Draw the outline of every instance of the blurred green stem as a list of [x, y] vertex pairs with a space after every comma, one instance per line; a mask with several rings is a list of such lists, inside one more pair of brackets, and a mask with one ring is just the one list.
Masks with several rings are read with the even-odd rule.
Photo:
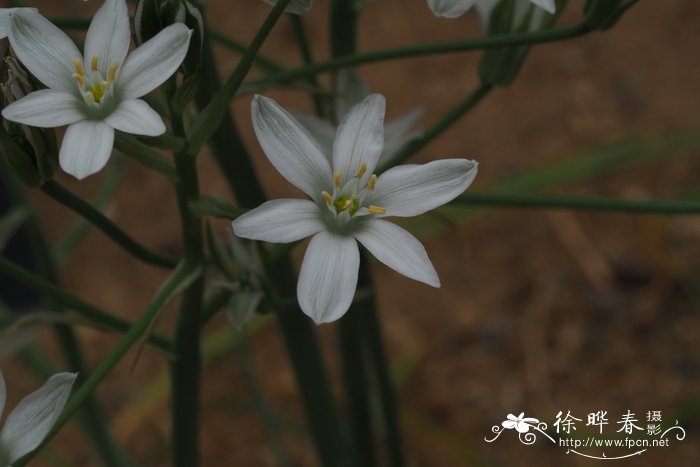
[[[24, 233], [30, 240], [34, 249], [34, 258], [44, 282], [60, 290], [57, 270], [53, 260], [53, 256], [37, 216], [27, 198], [23, 188], [5, 162], [0, 160], [0, 177], [4, 186], [8, 190], [12, 203], [16, 206], [24, 206], [31, 214], [23, 227]], [[79, 414], [79, 419], [101, 458], [108, 467], [121, 467], [131, 465], [131, 461], [112, 438], [103, 412], [96, 398], [90, 396], [86, 401], [86, 408]], [[82, 351], [80, 342], [72, 329], [67, 324], [59, 324], [54, 327], [57, 338], [71, 370], [78, 373], [78, 383], [83, 380], [88, 371]], [[49, 295], [48, 300], [56, 311], [65, 312], [61, 301], [53, 300]], [[13, 264], [0, 257], [4, 267]]]
[[557, 41], [581, 36], [591, 32], [586, 24], [582, 23], [570, 27], [558, 28], [535, 32], [488, 36], [470, 39], [426, 44], [418, 44], [338, 57], [322, 62], [317, 62], [304, 67], [293, 69], [246, 83], [246, 89], [258, 89], [273, 85], [283, 84], [320, 73], [375, 62], [429, 55], [462, 52], [507, 46], [515, 46]]
[[[200, 424], [201, 336], [201, 320], [204, 297], [204, 277], [200, 276], [187, 286], [183, 294], [175, 330], [174, 343], [174, 356], [171, 363], [172, 395], [172, 415], [171, 446], [174, 467], [197, 467], [200, 463], [199, 452]], [[190, 209], [190, 203], [199, 198], [199, 186], [196, 156], [184, 148], [174, 153], [175, 165], [179, 178], [175, 185], [178, 207], [180, 216], [185, 260], [190, 264], [203, 267], [205, 260], [203, 225], [201, 217]], [[174, 107], [176, 86], [173, 78], [170, 82], [171, 123], [175, 136], [183, 138], [187, 137], [181, 112], [177, 112]]]
[[[303, 62], [305, 65], [309, 65], [314, 62], [311, 50], [303, 20], [300, 15], [288, 14], [289, 17], [292, 23], [297, 40]], [[316, 114], [320, 117], [324, 117], [324, 109], [323, 100], [318, 91], [320, 89], [320, 85], [315, 76], [310, 76], [306, 78], [312, 89], [310, 95]]]
[[255, 57], [291, 0], [278, 0], [256, 34], [247, 51], [243, 56], [227, 81], [195, 119], [189, 137], [189, 152], [195, 155], [216, 131], [229, 109], [230, 103], [251, 67]]
[[563, 196], [517, 193], [477, 192], [467, 192], [454, 200], [451, 204], [456, 205], [495, 206], [508, 208], [580, 210], [635, 214], [666, 215], [700, 214], [700, 202], [692, 200], [640, 200], [574, 196]]
[[49, 180], [41, 187], [42, 191], [57, 202], [79, 215], [101, 231], [127, 252], [144, 262], [155, 266], [172, 269], [177, 263], [176, 259], [164, 256], [150, 250], [140, 244], [122, 230], [113, 222], [89, 203], [75, 195], [54, 180]]
[[378, 169], [379, 174], [387, 169], [404, 162], [429, 143], [453, 125], [463, 116], [475, 107], [489, 92], [492, 88], [492, 85], [482, 84], [455, 106], [436, 123], [410, 142], [394, 155], [383, 166]]
[[[101, 362], [95, 370], [84, 382], [68, 401], [61, 415], [39, 447], [13, 464], [14, 467], [21, 467], [26, 465], [60, 430], [65, 424], [91, 396], [94, 391], [101, 382], [124, 356], [134, 343], [136, 343], [149, 328], [153, 319], [167, 303], [183, 282], [187, 282], [197, 269], [194, 265], [184, 262], [175, 270], [163, 285], [151, 303], [140, 317], [123, 337], [117, 345]], [[116, 467], [122, 467], [126, 464], [116, 464]]]

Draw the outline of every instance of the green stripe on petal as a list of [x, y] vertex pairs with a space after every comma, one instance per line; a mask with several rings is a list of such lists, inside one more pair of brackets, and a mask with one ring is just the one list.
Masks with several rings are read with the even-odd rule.
[[371, 219], [362, 224], [362, 229], [354, 234], [356, 239], [362, 243], [378, 260], [406, 277], [425, 283], [434, 287], [440, 287], [440, 281], [423, 245], [410, 233], [390, 222], [378, 219]]
[[187, 53], [192, 32], [184, 24], [178, 23], [167, 27], [129, 54], [122, 67], [117, 82], [119, 95], [126, 99], [137, 98], [141, 97], [155, 89], [172, 76], [181, 64]]
[[0, 434], [0, 444], [8, 461], [12, 463], [38, 447], [52, 427], [60, 414], [70, 394], [71, 388], [76, 378], [76, 374], [60, 373], [53, 376], [38, 390], [25, 397], [9, 415]]
[[85, 118], [81, 104], [73, 93], [45, 89], [34, 92], [4, 108], [1, 114], [5, 119], [27, 125], [43, 128], [52, 128], [72, 124]]
[[450, 201], [462, 193], [473, 181], [477, 174], [478, 166], [477, 162], [464, 159], [444, 159], [421, 165], [407, 165], [395, 167], [387, 171], [378, 178], [375, 190], [369, 193], [364, 201], [366, 205], [372, 204], [385, 208], [386, 212], [382, 217], [391, 216], [406, 217], [419, 215], [433, 209]]
[[84, 120], [69, 126], [64, 136], [59, 155], [59, 161], [62, 169], [77, 178], [82, 179], [97, 172], [105, 166], [111, 154], [114, 140], [114, 129], [109, 125], [101, 121], [89, 120]]
[[105, 119], [106, 123], [118, 130], [128, 133], [147, 136], [159, 136], [165, 132], [166, 128], [160, 115], [156, 112], [144, 101], [140, 99], [130, 99], [119, 103], [118, 107]]
[[82, 60], [82, 55], [76, 46], [66, 34], [34, 10], [24, 8], [11, 15], [9, 35], [10, 42], [16, 55], [29, 71], [46, 86], [53, 89], [66, 92], [77, 93], [77, 86], [73, 76], [75, 59]]
[[97, 70], [106, 78], [109, 67], [116, 61], [119, 65], [123, 63], [129, 49], [130, 33], [128, 12], [125, 0], [106, 0], [94, 16], [88, 29], [85, 41], [85, 68], [90, 69], [92, 57], [98, 57]]
[[322, 231], [313, 237], [307, 249], [301, 268], [297, 289], [298, 300], [303, 311], [318, 324], [331, 322], [336, 320], [346, 313], [351, 304], [356, 290], [360, 258], [359, 251], [356, 241], [351, 237], [340, 236], [326, 231]]
[[277, 243], [288, 243], [297, 241], [324, 230], [325, 226], [320, 219], [319, 207], [314, 203], [308, 200], [292, 199], [281, 199], [266, 202], [257, 208], [239, 217], [233, 221], [233, 229], [235, 234], [240, 237]]

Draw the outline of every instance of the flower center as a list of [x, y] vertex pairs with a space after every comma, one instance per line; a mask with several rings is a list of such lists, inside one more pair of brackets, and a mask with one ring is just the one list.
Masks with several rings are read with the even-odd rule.
[[372, 214], [383, 214], [387, 211], [383, 208], [375, 205], [363, 206], [363, 202], [365, 197], [368, 192], [374, 190], [377, 179], [377, 175], [371, 175], [363, 187], [361, 181], [367, 170], [367, 165], [362, 163], [357, 173], [349, 180], [344, 185], [340, 172], [335, 171], [333, 175], [333, 181], [334, 189], [332, 194], [326, 191], [321, 193], [329, 210], [337, 216], [345, 213], [348, 217]]
[[75, 59], [74, 63], [75, 71], [72, 76], [76, 81], [84, 100], [90, 107], [99, 106], [112, 94], [113, 85], [116, 80], [116, 74], [119, 67], [119, 61], [114, 61], [109, 67], [105, 78], [99, 70], [99, 57], [95, 55], [91, 58], [90, 71], [86, 72], [80, 59]]

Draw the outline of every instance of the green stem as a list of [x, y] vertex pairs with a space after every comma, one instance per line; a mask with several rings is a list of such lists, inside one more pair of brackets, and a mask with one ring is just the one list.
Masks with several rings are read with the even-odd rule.
[[[131, 323], [119, 317], [103, 311], [98, 308], [83, 301], [51, 282], [0, 256], [0, 274], [6, 275], [39, 292], [62, 307], [72, 310], [99, 326], [115, 332], [124, 333], [131, 327]], [[148, 337], [151, 344], [167, 353], [172, 352], [172, 345], [168, 339], [157, 335], [153, 335]]]
[[557, 41], [577, 37], [589, 33], [590, 29], [586, 24], [582, 23], [573, 26], [528, 33], [520, 33], [489, 36], [472, 39], [426, 44], [418, 44], [339, 57], [323, 62], [319, 62], [303, 67], [290, 70], [246, 83], [246, 89], [257, 89], [276, 84], [282, 84], [315, 75], [319, 73], [375, 62], [436, 54], [455, 53], [507, 46], [515, 46]]
[[389, 168], [404, 162], [421, 149], [453, 125], [464, 115], [476, 106], [489, 92], [492, 88], [492, 85], [482, 84], [462, 101], [455, 106], [444, 116], [440, 120], [427, 130], [423, 134], [406, 145], [381, 167], [377, 170], [379, 174]]
[[[214, 40], [226, 47], [237, 52], [244, 54], [248, 52], [249, 46], [241, 42], [234, 39], [220, 31], [212, 27], [208, 27], [207, 30], [209, 36]], [[259, 53], [257, 53], [254, 58], [254, 62], [259, 66], [264, 69], [271, 72], [282, 72], [286, 70], [286, 67], [279, 63]]]
[[[201, 363], [201, 320], [204, 295], [204, 277], [200, 276], [188, 286], [184, 292], [176, 325], [174, 342], [175, 354], [171, 364], [172, 392], [173, 397], [172, 410], [172, 438], [173, 466], [178, 467], [195, 467], [199, 465], [199, 445], [200, 431], [199, 427]], [[184, 149], [174, 153], [175, 164], [179, 179], [175, 184], [178, 206], [181, 219], [185, 261], [199, 266], [205, 264], [203, 228], [201, 217], [191, 210], [189, 204], [199, 198], [199, 184], [195, 156]], [[171, 108], [171, 122], [175, 136], [186, 137], [182, 115]], [[173, 85], [171, 95], [175, 94]]]
[[231, 75], [224, 85], [209, 104], [202, 110], [193, 123], [189, 141], [189, 150], [190, 154], [196, 154], [206, 141], [213, 135], [228, 111], [230, 102], [234, 98], [237, 91], [251, 67], [259, 50], [283, 13], [290, 0], [279, 0], [273, 8], [258, 31], [246, 52], [241, 59]]
[[[304, 25], [302, 17], [299, 15], [290, 14], [289, 17], [291, 21], [297, 40], [303, 62], [305, 65], [309, 65], [314, 62], [310, 46]], [[323, 117], [324, 113], [324, 105], [323, 100], [318, 92], [320, 85], [315, 76], [309, 76], [306, 81], [311, 85], [312, 89], [310, 95], [315, 112], [318, 116]]]
[[[386, 432], [389, 464], [392, 467], [406, 467], [406, 462], [401, 434], [397, 399], [391, 375], [391, 370], [388, 363], [383, 334], [376, 304], [372, 298], [363, 306], [358, 309], [360, 322], [362, 327], [361, 331], [366, 343], [372, 365], [375, 371], [375, 376], [378, 386]], [[361, 263], [368, 267], [368, 256], [364, 254]]]
[[50, 432], [43, 441], [39, 447], [13, 464], [16, 467], [25, 466], [60, 430], [65, 424], [91, 396], [96, 388], [124, 356], [132, 345], [136, 343], [149, 328], [153, 319], [170, 299], [180, 286], [183, 281], [187, 281], [196, 269], [194, 265], [185, 262], [175, 270], [164, 284], [152, 302], [115, 347], [90, 375], [70, 399]]
[[177, 260], [173, 258], [167, 257], [151, 251], [137, 242], [122, 230], [118, 226], [87, 202], [70, 192], [55, 181], [51, 180], [45, 183], [40, 189], [53, 199], [67, 208], [73, 211], [96, 227], [126, 251], [142, 261], [152, 265], [171, 269], [177, 264]]
[[700, 214], [700, 202], [691, 200], [636, 200], [593, 197], [536, 195], [519, 193], [510, 193], [470, 192], [462, 195], [451, 203], [457, 205], [496, 206], [507, 208], [545, 209], [557, 209], [599, 211], [628, 214], [675, 215]]

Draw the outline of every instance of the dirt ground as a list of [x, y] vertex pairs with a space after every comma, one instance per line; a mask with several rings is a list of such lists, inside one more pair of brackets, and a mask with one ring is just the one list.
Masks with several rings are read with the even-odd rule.
[[[693, 216], [668, 217], [498, 208], [478, 212], [422, 238], [443, 283], [438, 291], [411, 281], [377, 263], [373, 267], [388, 346], [398, 377], [402, 430], [411, 467], [504, 466], [602, 466], [602, 461], [579, 456], [540, 437], [533, 446], [522, 445], [510, 429], [491, 444], [483, 439], [510, 414], [532, 416], [551, 425], [559, 410], [580, 417], [579, 433], [592, 434], [584, 426], [587, 413], [606, 410], [610, 421], [605, 433], [615, 433], [622, 415], [630, 410], [645, 428], [647, 411], [662, 411], [664, 427], [679, 422], [687, 436], [628, 459], [611, 461], [620, 466], [696, 466], [700, 461], [700, 281], [700, 219]], [[445, 157], [469, 157], [480, 161], [480, 174], [471, 190], [481, 190], [507, 178], [604, 152], [614, 159], [620, 140], [647, 159], [642, 163], [631, 157], [626, 166], [555, 186], [554, 193], [665, 200], [698, 189], [700, 144], [686, 136], [700, 134], [700, 4], [695, 0], [640, 1], [612, 31], [533, 48], [517, 81], [508, 89], [497, 89], [469, 115], [418, 154], [416, 162]], [[207, 326], [209, 360], [203, 377], [203, 466], [317, 466], [307, 435], [293, 377], [275, 325], [264, 325], [251, 334], [249, 353], [231, 349], [233, 336], [223, 315]], [[168, 466], [168, 397], [165, 359], [149, 348], [131, 372], [132, 356], [125, 359], [98, 390], [117, 434], [141, 466]], [[359, 69], [371, 90], [386, 95], [390, 119], [420, 106], [426, 110], [418, 125], [425, 129], [477, 85], [478, 52], [370, 64]], [[60, 267], [64, 286], [89, 301], [128, 318], [140, 315], [166, 274], [136, 261], [93, 231]], [[162, 177], [151, 174], [129, 159], [125, 175], [106, 213], [147, 246], [162, 252], [178, 253], [179, 229], [172, 189]], [[458, 39], [479, 33], [472, 14], [452, 21], [432, 17], [423, 0], [378, 0], [368, 7], [361, 18], [359, 49], [365, 51], [421, 42]], [[207, 1], [210, 24], [242, 41], [250, 41], [269, 9], [260, 1], [229, 2]], [[249, 114], [250, 96], [236, 100], [236, 114], [270, 198], [297, 195], [265, 159], [253, 136]], [[81, 466], [99, 465], [77, 428], [68, 428], [35, 465], [50, 465], [62, 456]], [[32, 195], [52, 242], [60, 240], [77, 218], [35, 191]], [[289, 66], [300, 62], [290, 21], [283, 20], [263, 48], [264, 53]], [[327, 57], [328, 1], [318, 0], [312, 12], [304, 17], [316, 59]], [[1, 360], [9, 387], [10, 405], [37, 384], [14, 359]], [[204, 193], [233, 199], [212, 160], [204, 154], [199, 160]], [[117, 342], [113, 336], [81, 329], [93, 365]], [[335, 381], [339, 381], [334, 325], [317, 328]], [[89, 14], [99, 2], [46, 2], [46, 14]], [[284, 106], [310, 110], [310, 102], [304, 92], [279, 90], [264, 91]], [[81, 195], [93, 198], [103, 180], [104, 173], [79, 183], [61, 174], [59, 180]], [[560, 24], [575, 24], [584, 2], [571, 0]], [[275, 417], [269, 424], [256, 408], [251, 383]], [[232, 71], [238, 56], [218, 49], [222, 74]], [[174, 307], [159, 322], [165, 332], [173, 322]], [[48, 332], [38, 337], [50, 350], [55, 347]], [[215, 225], [224, 236], [226, 222]]]

